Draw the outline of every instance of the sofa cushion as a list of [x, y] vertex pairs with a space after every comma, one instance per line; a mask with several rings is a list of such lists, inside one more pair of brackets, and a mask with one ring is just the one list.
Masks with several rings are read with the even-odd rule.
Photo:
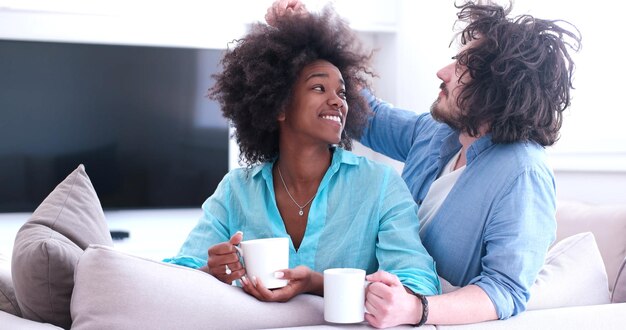
[[626, 304], [605, 304], [603, 305], [568, 307], [551, 309], [539, 310], [525, 312], [505, 320], [499, 320], [463, 325], [437, 326], [437, 330], [517, 330], [542, 329], [546, 330], [559, 329], [573, 329], [577, 330], [584, 329], [596, 329], [611, 330], [624, 329], [624, 324], [626, 324]]
[[527, 306], [527, 310], [545, 309], [550, 308], [602, 304], [610, 303], [607, 277], [603, 262], [597, 247], [593, 234], [588, 232], [574, 235], [563, 240], [554, 245], [547, 254], [545, 263], [530, 291], [531, 295]]
[[15, 292], [11, 275], [10, 262], [9, 258], [4, 254], [0, 253], [0, 311], [4, 311], [13, 315], [21, 316], [21, 312], [18, 305], [17, 300], [15, 296]]
[[323, 323], [323, 299], [317, 296], [307, 295], [300, 295], [285, 303], [272, 303], [260, 302], [237, 287], [222, 283], [210, 275], [198, 270], [143, 258], [102, 246], [92, 245], [82, 254], [76, 269], [74, 290], [71, 304], [72, 328], [77, 330], [94, 329], [257, 329], [319, 324]]
[[0, 311], [0, 329], [13, 330], [62, 330], [62, 328], [52, 325], [48, 323], [42, 323], [29, 320], [20, 317], [4, 312]]
[[46, 322], [66, 328], [71, 325], [69, 307], [74, 282], [73, 277], [75, 266], [84, 249], [91, 243], [95, 243], [112, 246], [112, 241], [100, 203], [82, 164], [50, 193], [17, 233], [13, 250], [12, 263], [12, 276], [18, 303], [24, 318], [41, 322]]
[[626, 257], [622, 263], [618, 273], [618, 277], [617, 277], [615, 282], [611, 300], [612, 303], [626, 303]]
[[591, 232], [594, 234], [598, 247], [606, 268], [609, 284], [609, 288], [612, 292], [615, 280], [617, 277], [619, 268], [626, 255], [626, 205], [611, 204], [603, 205], [598, 205], [569, 201], [559, 201], [557, 205], [557, 241], [582, 232]]

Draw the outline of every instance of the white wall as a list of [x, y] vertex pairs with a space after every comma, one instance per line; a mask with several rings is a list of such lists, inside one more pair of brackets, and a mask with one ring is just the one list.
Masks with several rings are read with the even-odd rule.
[[[565, 117], [561, 140], [553, 147], [548, 149], [557, 182], [557, 197], [596, 203], [605, 202], [626, 204], [626, 136], [623, 132], [623, 124], [626, 120], [626, 103], [619, 98], [623, 94], [621, 81], [626, 75], [626, 66], [620, 64], [623, 51], [621, 31], [621, 16], [626, 6], [621, 2], [602, 0], [592, 2], [574, 2], [563, 0], [542, 1], [536, 0], [516, 0], [513, 15], [529, 13], [540, 18], [565, 19], [572, 22], [580, 29], [583, 36], [583, 49], [573, 57], [577, 65], [574, 82], [576, 89], [573, 93], [572, 105]], [[456, 46], [447, 47], [452, 37], [456, 10], [450, 1], [428, 1], [399, 0], [396, 40], [396, 70], [381, 71], [382, 79], [393, 79], [396, 87], [395, 93], [387, 96], [396, 106], [420, 112], [428, 111], [430, 105], [437, 95], [440, 81], [435, 76], [437, 70], [451, 61], [450, 57], [455, 54]], [[394, 163], [399, 170], [401, 165]], [[359, 149], [360, 153], [369, 154]]]
[[[549, 151], [556, 175], [559, 197], [593, 202], [606, 201], [626, 204], [626, 136], [621, 128], [626, 120], [626, 105], [621, 99], [621, 81], [626, 75], [626, 66], [621, 64], [623, 52], [621, 29], [621, 16], [626, 6], [623, 2], [604, 0], [581, 2], [562, 0], [516, 0], [514, 14], [530, 13], [539, 17], [567, 19], [579, 27], [583, 36], [583, 50], [574, 56], [577, 64], [573, 104], [565, 119], [561, 140]], [[0, 0], [0, 38], [36, 40], [56, 40], [128, 44], [221, 48], [245, 31], [245, 23], [262, 19], [271, 0], [213, 1], [189, 0], [172, 1], [166, 0], [103, 1], [91, 0]], [[456, 46], [448, 47], [452, 37], [456, 10], [451, 1], [379, 0], [335, 0], [336, 7], [360, 32], [365, 41], [380, 50], [376, 60], [377, 71], [382, 77], [374, 83], [377, 95], [401, 107], [420, 112], [427, 111], [438, 92], [439, 81], [434, 73], [448, 62], [456, 50]], [[326, 0], [305, 0], [310, 9], [319, 9]], [[357, 151], [378, 160], [389, 161], [358, 146]], [[399, 170], [402, 164], [391, 162]]]
[[561, 200], [578, 200], [590, 203], [612, 203], [626, 205], [626, 174], [622, 172], [574, 171], [556, 171], [555, 174], [557, 185], [557, 198]]

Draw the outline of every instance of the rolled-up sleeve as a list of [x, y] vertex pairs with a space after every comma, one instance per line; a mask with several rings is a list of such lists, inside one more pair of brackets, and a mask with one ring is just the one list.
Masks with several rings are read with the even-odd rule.
[[526, 171], [517, 177], [503, 194], [485, 228], [485, 246], [486, 252], [481, 261], [483, 270], [480, 275], [470, 281], [483, 289], [491, 299], [496, 309], [499, 319], [505, 319], [524, 311], [530, 295], [529, 291], [535, 280], [543, 264], [548, 248], [555, 238], [556, 225], [555, 216], [556, 208], [554, 183], [551, 176], [534, 171]]
[[230, 190], [229, 175], [227, 174], [217, 187], [215, 193], [204, 202], [202, 206], [203, 214], [196, 225], [189, 234], [178, 253], [175, 257], [165, 259], [162, 261], [192, 268], [199, 268], [207, 264], [208, 256], [208, 248], [216, 244], [227, 241], [230, 237], [230, 233], [228, 227], [228, 212], [229, 208], [227, 204], [230, 199]]

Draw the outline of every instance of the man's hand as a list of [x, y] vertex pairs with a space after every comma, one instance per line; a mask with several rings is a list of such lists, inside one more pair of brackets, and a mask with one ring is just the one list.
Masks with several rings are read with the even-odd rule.
[[229, 241], [217, 244], [209, 248], [207, 266], [200, 269], [212, 275], [219, 280], [230, 285], [235, 280], [239, 279], [245, 274], [245, 270], [241, 264], [235, 246], [239, 244], [243, 239], [243, 235], [241, 232], [237, 232], [231, 237]]
[[299, 266], [293, 269], [287, 269], [277, 272], [278, 277], [289, 280], [288, 284], [284, 287], [276, 289], [270, 290], [266, 288], [260, 279], [252, 278], [247, 276], [242, 278], [242, 287], [244, 291], [261, 301], [276, 302], [285, 302], [297, 295], [301, 293], [308, 292], [318, 294], [323, 291], [323, 278], [322, 274], [313, 271], [307, 267], [303, 266]]
[[374, 327], [379, 328], [383, 328], [390, 327], [402, 324], [416, 324], [420, 321], [422, 309], [421, 303], [417, 297], [407, 292], [405, 288], [396, 276], [387, 272], [379, 271], [375, 273], [367, 276], [366, 279], [371, 282], [367, 289], [365, 305], [368, 313], [366, 313], [365, 318], [368, 323]]
[[308, 12], [304, 4], [299, 0], [276, 0], [272, 5], [267, 11], [265, 18], [266, 22], [271, 26], [276, 26], [276, 22], [277, 18], [287, 15], [307, 15]]

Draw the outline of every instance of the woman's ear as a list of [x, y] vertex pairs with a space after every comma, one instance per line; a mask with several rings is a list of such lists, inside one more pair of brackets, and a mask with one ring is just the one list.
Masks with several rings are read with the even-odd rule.
[[286, 115], [285, 116], [285, 112], [284, 110], [282, 111], [278, 114], [277, 119], [279, 121], [285, 121]]

